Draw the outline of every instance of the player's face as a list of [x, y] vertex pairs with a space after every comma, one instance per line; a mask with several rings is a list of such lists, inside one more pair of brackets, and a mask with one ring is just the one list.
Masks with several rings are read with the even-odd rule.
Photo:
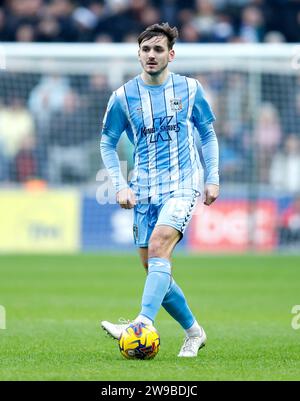
[[169, 62], [171, 62], [174, 58], [175, 54], [173, 49], [170, 50], [168, 47], [168, 39], [164, 36], [158, 36], [152, 38], [148, 40], [143, 41], [140, 46], [139, 53], [139, 59], [143, 69], [147, 74], [152, 75], [158, 75], [164, 71], [167, 67]]

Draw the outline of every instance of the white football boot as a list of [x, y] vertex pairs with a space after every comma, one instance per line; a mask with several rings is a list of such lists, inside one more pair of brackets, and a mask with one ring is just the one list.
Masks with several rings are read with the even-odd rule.
[[198, 352], [203, 346], [204, 348], [207, 338], [206, 334], [203, 328], [201, 326], [201, 331], [200, 336], [186, 337], [180, 351], [178, 355], [178, 357], [196, 357], [198, 354]]
[[103, 329], [113, 338], [118, 340], [120, 338], [121, 334], [128, 326], [131, 322], [128, 320], [127, 320], [120, 318], [119, 321], [121, 323], [117, 324], [114, 324], [110, 322], [106, 321], [101, 321], [100, 326], [101, 324], [102, 329]]

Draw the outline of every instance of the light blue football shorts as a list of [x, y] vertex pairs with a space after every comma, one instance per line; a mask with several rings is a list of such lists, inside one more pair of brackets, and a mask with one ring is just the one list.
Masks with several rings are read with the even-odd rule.
[[138, 202], [134, 209], [134, 217], [133, 232], [135, 245], [139, 247], [148, 247], [149, 240], [155, 226], [162, 225], [171, 226], [180, 232], [182, 237], [187, 226], [190, 221], [199, 196], [199, 192], [195, 190], [185, 190], [187, 189], [170, 192], [166, 194], [153, 196], [148, 199], [147, 202], [143, 201]]

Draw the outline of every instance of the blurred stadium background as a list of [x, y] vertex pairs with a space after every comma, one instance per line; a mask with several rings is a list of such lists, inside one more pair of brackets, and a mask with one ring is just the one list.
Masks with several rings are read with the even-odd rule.
[[[187, 1], [107, 0], [98, 1], [44, 0], [1, 0], [0, 8], [0, 252], [66, 252], [133, 249], [131, 227], [132, 214], [113, 204], [114, 196], [104, 171], [99, 152], [99, 136], [102, 118], [111, 92], [139, 71], [136, 40], [138, 33], [149, 24], [166, 20], [179, 27], [180, 40], [176, 46], [177, 59], [171, 67], [172, 71], [197, 77], [203, 85], [217, 117], [215, 126], [220, 145], [221, 197], [212, 208], [198, 210], [180, 247], [184, 250], [200, 252], [300, 252], [300, 47], [296, 46], [300, 38], [300, 2], [296, 0], [191, 0]], [[119, 146], [120, 159], [127, 163], [126, 175], [132, 167], [131, 146], [124, 137]]]
[[[299, 337], [300, 183], [300, 0], [85, 0], [0, 0], [0, 355], [0, 380], [264, 380], [299, 380], [300, 364]], [[195, 361], [178, 361], [176, 356], [184, 334], [162, 309], [156, 322], [162, 339], [161, 351], [149, 369], [136, 369], [136, 362], [121, 359], [117, 345], [99, 331], [99, 319], [117, 321], [120, 315], [130, 319], [137, 315], [145, 276], [132, 243], [132, 213], [114, 205], [114, 194], [100, 158], [99, 137], [103, 115], [111, 92], [139, 71], [136, 40], [138, 33], [149, 24], [164, 21], [179, 26], [180, 40], [175, 48], [177, 57], [170, 70], [198, 78], [203, 85], [217, 117], [215, 127], [220, 145], [221, 196], [210, 208], [199, 206], [174, 260], [174, 273], [188, 297], [191, 306], [208, 333], [209, 344]], [[132, 169], [131, 146], [124, 136], [118, 148], [125, 175]]]

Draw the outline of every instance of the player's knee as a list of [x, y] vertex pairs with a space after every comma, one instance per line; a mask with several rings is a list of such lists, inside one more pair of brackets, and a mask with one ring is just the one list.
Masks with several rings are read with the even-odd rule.
[[168, 236], [160, 235], [161, 236], [156, 236], [150, 240], [148, 251], [149, 258], [152, 257], [165, 257], [165, 253], [167, 252], [169, 239]]
[[148, 248], [140, 248], [139, 250], [140, 258], [142, 265], [144, 268], [147, 274], [148, 268]]
[[159, 257], [161, 252], [161, 245], [158, 241], [154, 240], [150, 242], [149, 247], [149, 258], [154, 257]]

